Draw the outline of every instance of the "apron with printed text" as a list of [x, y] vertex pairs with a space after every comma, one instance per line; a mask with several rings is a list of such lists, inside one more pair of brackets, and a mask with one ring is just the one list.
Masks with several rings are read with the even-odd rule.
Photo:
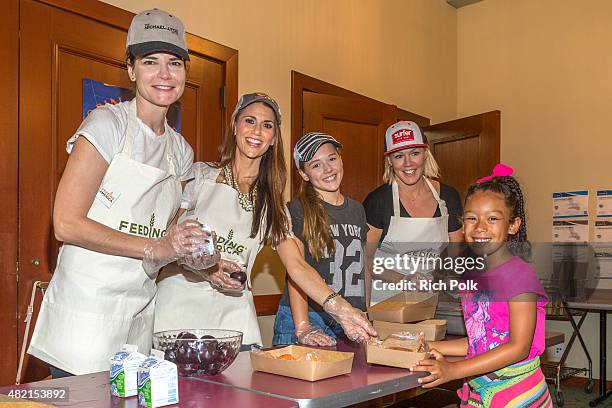
[[262, 246], [260, 235], [249, 239], [254, 212], [247, 212], [240, 206], [237, 191], [228, 185], [216, 182], [220, 169], [209, 168], [201, 189], [197, 194], [197, 203], [194, 210], [186, 212], [181, 219], [196, 219], [209, 226], [217, 234], [217, 248], [221, 254], [221, 258], [239, 264], [248, 275], [246, 288], [240, 293], [221, 292], [215, 289], [198, 275], [172, 264], [163, 270], [158, 281], [158, 293], [156, 306], [155, 331], [187, 329], [192, 328], [223, 329], [236, 330], [243, 333], [243, 344], [261, 344], [261, 336], [256, 314], [250, 282], [252, 266], [258, 253]]
[[[400, 217], [400, 207], [399, 188], [395, 179], [392, 184], [393, 213], [386, 236], [375, 254], [375, 258], [395, 258], [397, 254], [403, 257], [407, 254], [409, 268], [405, 269], [395, 268], [396, 272], [408, 275], [416, 273], [422, 274], [430, 272], [434, 269], [428, 267], [427, 258], [434, 258], [439, 256], [449, 242], [448, 227], [448, 213], [445, 201], [441, 199], [438, 193], [429, 180], [424, 177], [426, 183], [438, 204], [440, 211], [441, 217], [424, 218]], [[400, 291], [375, 289], [372, 284], [371, 301], [372, 305], [399, 293]], [[371, 279], [377, 280], [376, 273]]]
[[[77, 375], [108, 370], [110, 366], [109, 358], [125, 343], [137, 345], [140, 352], [147, 354], [151, 346], [154, 307], [156, 290], [155, 276], [151, 277], [145, 273], [140, 259], [105, 254], [65, 243], [60, 249], [57, 266], [43, 300], [28, 353], [61, 369]], [[136, 104], [134, 99], [129, 106], [125, 142], [122, 152], [114, 156], [104, 176], [97, 194], [87, 214], [88, 218], [120, 232], [151, 238], [160, 238], [165, 234], [166, 226], [175, 214], [180, 203], [181, 185], [177, 177], [176, 161], [172, 153], [172, 135], [166, 123], [166, 157], [169, 172], [131, 159], [132, 147], [137, 129]]]

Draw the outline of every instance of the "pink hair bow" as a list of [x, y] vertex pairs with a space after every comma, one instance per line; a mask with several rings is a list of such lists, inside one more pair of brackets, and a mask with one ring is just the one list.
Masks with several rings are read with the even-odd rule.
[[477, 184], [482, 182], [491, 180], [494, 177], [498, 177], [511, 176], [513, 173], [513, 168], [509, 166], [505, 165], [501, 163], [497, 163], [494, 167], [491, 175], [483, 177], [477, 180]]

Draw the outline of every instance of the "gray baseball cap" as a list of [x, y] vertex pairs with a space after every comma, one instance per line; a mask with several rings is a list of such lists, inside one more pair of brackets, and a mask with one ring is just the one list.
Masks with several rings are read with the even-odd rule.
[[300, 162], [307, 162], [311, 160], [322, 145], [329, 143], [338, 148], [342, 148], [342, 144], [335, 139], [335, 138], [328, 134], [320, 132], [309, 132], [299, 139], [295, 146], [293, 151], [294, 161], [299, 170]]
[[281, 114], [280, 109], [276, 101], [266, 94], [258, 92], [259, 93], [254, 93], [246, 94], [242, 95], [236, 106], [231, 118], [231, 120], [233, 123], [237, 120], [238, 113], [251, 104], [258, 102], [263, 103], [272, 109], [275, 115], [279, 127], [281, 123]]
[[178, 56], [184, 60], [189, 60], [188, 50], [186, 45], [184, 25], [179, 18], [162, 10], [156, 9], [144, 11], [134, 16], [128, 31], [126, 46], [129, 51], [136, 56], [144, 56], [152, 53], [161, 52], [167, 52]]

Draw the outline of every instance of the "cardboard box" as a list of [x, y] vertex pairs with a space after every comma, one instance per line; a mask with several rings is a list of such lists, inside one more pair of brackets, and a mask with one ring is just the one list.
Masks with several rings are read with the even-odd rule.
[[429, 354], [425, 352], [415, 352], [396, 349], [386, 348], [383, 345], [381, 340], [370, 340], [366, 345], [366, 361], [370, 364], [377, 364], [402, 368], [409, 368], [415, 365], [418, 361], [429, 358]]
[[[340, 375], [351, 373], [354, 353], [318, 349], [307, 347], [292, 345], [286, 347], [265, 351], [255, 351], [250, 353], [252, 367], [254, 370], [301, 379], [308, 381], [315, 381]], [[308, 353], [313, 353], [320, 359], [317, 361], [307, 360], [303, 357]], [[296, 360], [287, 360], [276, 358], [286, 354], [290, 355]]]
[[438, 301], [438, 293], [418, 292], [406, 291], [380, 302], [370, 307], [368, 313], [370, 320], [375, 320], [389, 322], [404, 323], [415, 322], [434, 318]]
[[416, 334], [423, 332], [425, 336], [425, 341], [434, 341], [444, 339], [447, 328], [447, 321], [440, 319], [430, 319], [415, 323], [397, 323], [374, 320], [373, 325], [381, 338], [385, 338], [394, 333], [403, 332], [410, 332]]

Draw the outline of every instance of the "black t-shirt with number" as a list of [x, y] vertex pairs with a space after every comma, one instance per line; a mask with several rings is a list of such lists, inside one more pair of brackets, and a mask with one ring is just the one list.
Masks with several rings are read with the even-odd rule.
[[[355, 307], [365, 311], [364, 260], [364, 247], [366, 240], [368, 228], [364, 208], [360, 203], [350, 198], [346, 197], [342, 205], [336, 206], [323, 202], [324, 207], [328, 215], [335, 245], [335, 254], [316, 261], [312, 256], [304, 239], [304, 215], [302, 206], [298, 199], [292, 200], [288, 205], [295, 236], [301, 240], [304, 246], [306, 262], [314, 268], [331, 288], [342, 296]], [[309, 311], [315, 311], [330, 319], [318, 304], [309, 299]], [[282, 305], [290, 305], [287, 289], [286, 285], [280, 304]]]
[[[368, 224], [372, 226], [383, 230], [380, 242], [382, 242], [387, 234], [393, 212], [393, 201], [392, 186], [388, 184], [384, 184], [368, 194], [363, 203], [366, 213]], [[460, 196], [456, 189], [450, 186], [440, 183], [440, 198], [445, 201], [449, 217], [448, 220], [448, 232], [453, 232], [461, 229], [461, 219], [463, 210]], [[400, 201], [400, 217], [410, 217], [410, 215]], [[441, 213], [438, 205], [433, 217], [440, 217]]]

